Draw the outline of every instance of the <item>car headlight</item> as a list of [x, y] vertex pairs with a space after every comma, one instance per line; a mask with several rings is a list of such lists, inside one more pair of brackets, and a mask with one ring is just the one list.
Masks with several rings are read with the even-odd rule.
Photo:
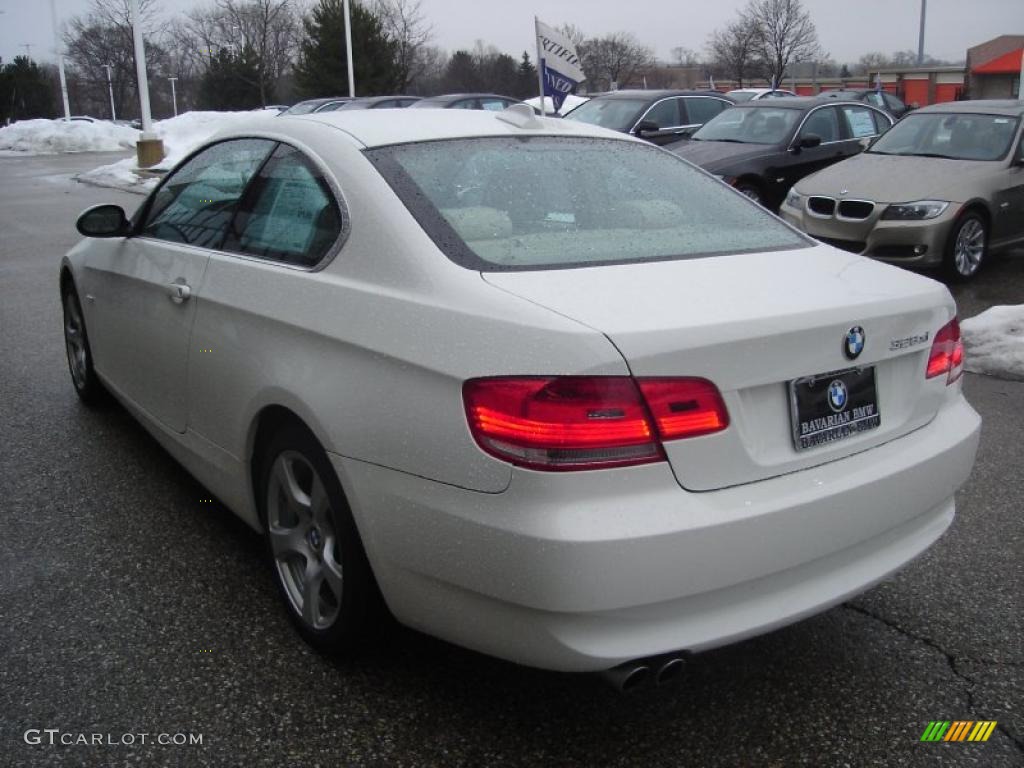
[[802, 209], [802, 195], [796, 192], [795, 188], [790, 188], [785, 199], [785, 204], [790, 207], [797, 209]]
[[884, 212], [881, 218], [887, 220], [916, 221], [932, 219], [941, 215], [950, 206], [948, 201], [924, 200], [915, 202], [889, 205]]

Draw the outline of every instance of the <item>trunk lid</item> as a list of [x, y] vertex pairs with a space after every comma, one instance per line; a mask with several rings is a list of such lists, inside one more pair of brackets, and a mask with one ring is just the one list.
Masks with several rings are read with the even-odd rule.
[[[674, 261], [556, 270], [481, 273], [485, 282], [595, 328], [616, 345], [636, 377], [690, 376], [707, 378], [718, 386], [728, 407], [731, 424], [720, 433], [664, 443], [676, 479], [685, 489], [703, 491], [747, 483], [822, 464], [887, 442], [926, 424], [933, 418], [945, 397], [944, 378], [925, 380], [925, 367], [934, 335], [953, 315], [956, 307], [946, 288], [933, 280], [824, 246], [781, 252], [742, 254]], [[874, 365], [880, 426], [818, 447], [797, 450], [794, 444], [789, 382], [802, 377]], [[864, 329], [864, 350], [854, 363], [843, 352], [846, 333], [856, 325]], [[574, 373], [569, 370], [523, 373]]]

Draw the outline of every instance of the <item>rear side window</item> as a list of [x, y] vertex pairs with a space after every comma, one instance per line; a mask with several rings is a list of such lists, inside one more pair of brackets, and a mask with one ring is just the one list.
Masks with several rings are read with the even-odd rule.
[[686, 107], [688, 118], [687, 124], [693, 125], [698, 124], [704, 124], [717, 115], [728, 105], [724, 102], [715, 98], [698, 97], [685, 99]]
[[805, 247], [809, 242], [761, 208], [670, 153], [645, 144], [604, 139], [534, 136], [445, 140], [382, 147], [365, 152], [441, 251], [458, 264], [481, 272], [594, 266], [604, 263], [624, 263]]
[[156, 193], [141, 230], [141, 235], [169, 241], [216, 249], [223, 244], [229, 223], [236, 212], [240, 198], [252, 176], [274, 148], [276, 142], [260, 139], [244, 139], [220, 142], [201, 151], [167, 178]]
[[850, 137], [857, 139], [874, 136], [879, 132], [875, 119], [875, 113], [871, 110], [863, 107], [845, 106], [841, 108], [849, 133]]
[[256, 176], [239, 209], [226, 244], [225, 249], [298, 266], [313, 267], [321, 261], [342, 233], [344, 221], [342, 211], [321, 172], [296, 148], [281, 144]]

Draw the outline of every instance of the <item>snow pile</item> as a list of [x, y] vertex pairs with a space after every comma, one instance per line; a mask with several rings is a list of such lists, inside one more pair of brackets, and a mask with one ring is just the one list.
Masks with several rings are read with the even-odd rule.
[[20, 121], [0, 129], [0, 150], [31, 154], [46, 154], [95, 151], [115, 151], [134, 148], [139, 132], [131, 128], [106, 121], [93, 122], [39, 119]]
[[[157, 136], [164, 141], [165, 158], [150, 171], [168, 171], [194, 149], [222, 129], [232, 128], [237, 129], [262, 125], [277, 115], [270, 112], [239, 111], [235, 112], [187, 112], [173, 118], [155, 122], [152, 127]], [[139, 176], [135, 156], [78, 175], [79, 180], [103, 186], [126, 187], [140, 191], [146, 191], [157, 183], [157, 176]]]
[[1024, 380], [1024, 305], [1009, 306], [994, 306], [978, 315], [963, 321], [961, 327], [966, 355], [965, 370], [1012, 379]]

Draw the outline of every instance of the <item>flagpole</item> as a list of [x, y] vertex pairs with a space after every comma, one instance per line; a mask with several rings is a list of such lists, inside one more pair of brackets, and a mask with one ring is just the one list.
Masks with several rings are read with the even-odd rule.
[[544, 77], [544, 60], [542, 57], [539, 30], [539, 19], [535, 15], [535, 34], [537, 54], [537, 59], [538, 81], [540, 92], [540, 107], [542, 116], [546, 116]]

